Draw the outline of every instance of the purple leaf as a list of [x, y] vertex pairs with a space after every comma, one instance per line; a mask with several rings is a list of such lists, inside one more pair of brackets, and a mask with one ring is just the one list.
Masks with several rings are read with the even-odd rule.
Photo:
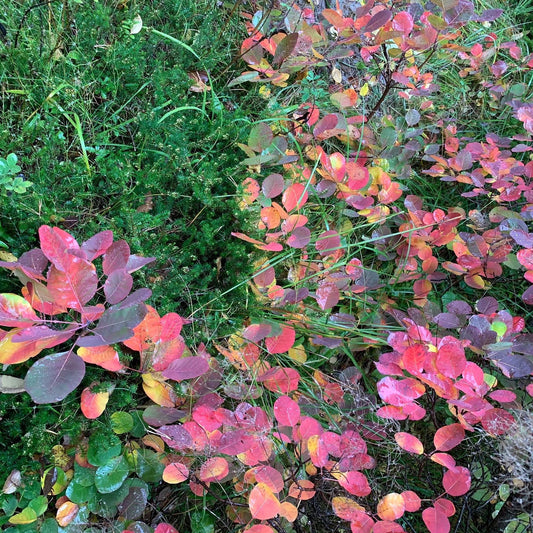
[[209, 364], [205, 358], [200, 356], [193, 356], [179, 359], [172, 362], [162, 373], [166, 379], [171, 379], [178, 382], [183, 380], [196, 378], [208, 372], [209, 368]]
[[158, 427], [171, 424], [185, 417], [187, 413], [171, 407], [163, 407], [156, 405], [151, 405], [145, 409], [142, 415], [143, 420], [149, 425], [154, 427]]
[[380, 11], [373, 16], [371, 18], [367, 24], [363, 29], [364, 32], [372, 32], [380, 28], [386, 24], [392, 17], [392, 13], [389, 9], [385, 9]]
[[296, 289], [286, 289], [283, 297], [282, 304], [288, 304], [292, 305], [297, 303], [305, 299], [309, 294], [308, 288], [303, 287]]
[[44, 357], [38, 361], [31, 367], [26, 376], [24, 384], [26, 390], [30, 395], [35, 403], [41, 404], [58, 402], [62, 400], [80, 384], [85, 374], [85, 364], [83, 360], [71, 351], [52, 354]]
[[100, 319], [95, 329], [91, 330], [92, 336], [81, 337], [77, 342], [78, 346], [89, 347], [102, 346], [108, 344], [112, 344], [126, 340], [133, 336], [133, 328], [137, 326], [143, 319], [147, 313], [147, 308], [143, 303], [139, 303], [125, 308], [114, 307], [107, 310]]
[[120, 240], [113, 243], [107, 250], [104, 256], [103, 267], [104, 274], [108, 276], [115, 270], [126, 268], [130, 255], [130, 247], [124, 240]]
[[42, 325], [27, 328], [22, 330], [11, 337], [11, 342], [41, 341], [47, 341], [47, 346], [49, 348], [53, 347], [65, 342], [73, 336], [77, 329], [65, 330], [54, 330], [46, 326]]
[[484, 11], [483, 12], [477, 19], [478, 22], [491, 22], [495, 20], [500, 17], [503, 13], [503, 10], [499, 9], [488, 9]]
[[461, 300], [454, 300], [446, 305], [447, 310], [451, 313], [462, 315], [468, 315], [472, 314], [472, 309], [469, 304]]
[[298, 33], [294, 32], [286, 35], [279, 43], [276, 48], [275, 54], [271, 64], [275, 65], [280, 65], [283, 61], [288, 58], [295, 48], [298, 40]]
[[533, 286], [532, 284], [522, 295], [522, 299], [525, 303], [529, 305], [533, 305]]
[[154, 261], [155, 261], [156, 257], [146, 257], [135, 255], [130, 255], [127, 262], [126, 267], [127, 273], [131, 273]]
[[479, 313], [486, 315], [490, 315], [498, 311], [498, 301], [492, 297], [488, 296], [480, 299], [476, 304], [476, 308]]
[[135, 291], [131, 294], [117, 306], [120, 309], [124, 309], [135, 305], [143, 302], [150, 298], [152, 294], [151, 290], [147, 288], [142, 288]]
[[255, 443], [255, 438], [243, 429], [237, 429], [239, 430], [224, 432], [218, 442], [217, 452], [222, 454], [229, 455], [237, 455], [245, 452], [251, 448]]
[[421, 116], [419, 112], [415, 109], [411, 109], [406, 113], [405, 117], [407, 124], [410, 126], [416, 125], [420, 120]]
[[107, 250], [113, 243], [113, 232], [108, 230], [96, 234], [81, 245], [81, 249], [86, 253], [87, 260], [92, 261], [96, 258], [104, 254]]
[[124, 269], [119, 269], [111, 272], [104, 285], [104, 292], [108, 303], [112, 304], [116, 304], [125, 299], [132, 289], [133, 283], [133, 277]]
[[43, 272], [46, 267], [48, 263], [48, 260], [42, 251], [37, 247], [22, 254], [18, 262], [21, 265], [39, 274]]
[[452, 329], [459, 328], [462, 324], [461, 320], [454, 314], [450, 313], [441, 313], [434, 317], [434, 322], [440, 327], [448, 329]]
[[191, 448], [193, 444], [193, 439], [186, 429], [181, 425], [166, 425], [159, 428], [158, 431], [162, 438], [168, 446], [174, 449], [182, 451], [188, 448]]
[[287, 245], [293, 248], [299, 249], [303, 248], [309, 244], [311, 236], [310, 230], [306, 226], [302, 226], [294, 229], [291, 234], [287, 240]]
[[262, 184], [262, 190], [264, 195], [268, 198], [273, 198], [277, 196], [283, 192], [285, 184], [283, 177], [279, 174], [271, 174], [265, 178]]

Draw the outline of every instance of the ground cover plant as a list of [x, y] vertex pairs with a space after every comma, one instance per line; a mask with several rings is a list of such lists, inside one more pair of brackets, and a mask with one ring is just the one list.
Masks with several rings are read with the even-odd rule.
[[[237, 284], [247, 283], [250, 302], [245, 320], [226, 336], [192, 336], [196, 310], [157, 304], [149, 288], [133, 289], [135, 278], [154, 261], [148, 246], [133, 254], [120, 224], [109, 229], [102, 223], [64, 229], [40, 223], [38, 247], [6, 257], [0, 265], [18, 277], [0, 298], [0, 358], [4, 366], [2, 392], [28, 396], [39, 406], [70, 405], [70, 431], [53, 426], [58, 438], [32, 466], [6, 472], [0, 521], [13, 531], [249, 531], [253, 533], [347, 531], [366, 533], [412, 532], [527, 531], [531, 529], [530, 468], [533, 355], [530, 308], [533, 303], [532, 154], [533, 114], [530, 79], [533, 62], [527, 43], [498, 7], [465, 0], [440, 0], [434, 3], [368, 2], [359, 6], [261, 5], [238, 3], [226, 12], [228, 25], [235, 18], [246, 31], [232, 60], [217, 73], [227, 79], [227, 95], [253, 94], [262, 103], [245, 119], [237, 112], [225, 127], [253, 122], [231, 148], [242, 150], [240, 202], [230, 214], [233, 242], [246, 242], [252, 273]], [[190, 59], [202, 57], [185, 41], [147, 25], [148, 12], [129, 8], [125, 35], [133, 47], [157, 34]], [[211, 64], [204, 72], [189, 70], [188, 83], [200, 100], [167, 111], [157, 123], [190, 111], [213, 112], [218, 102], [209, 94], [216, 75]], [[13, 204], [39, 184], [33, 176], [15, 185], [17, 161], [7, 155], [3, 169]], [[94, 171], [83, 139], [76, 161], [90, 176]], [[116, 206], [118, 219], [127, 208], [127, 197]], [[63, 117], [76, 129], [78, 113]], [[237, 63], [246, 62], [248, 71], [233, 71]], [[202, 157], [216, 157], [219, 144]]]

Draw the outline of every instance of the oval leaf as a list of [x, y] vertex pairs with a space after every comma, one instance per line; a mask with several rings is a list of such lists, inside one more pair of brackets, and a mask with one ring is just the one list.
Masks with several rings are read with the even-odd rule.
[[80, 384], [85, 374], [85, 362], [78, 356], [71, 351], [53, 354], [45, 357], [36, 362], [30, 369], [27, 374], [24, 382], [25, 388], [32, 398], [34, 402], [40, 404], [57, 402], [62, 400]]
[[264, 483], [258, 483], [252, 490], [249, 497], [249, 506], [252, 517], [259, 520], [268, 520], [276, 517], [279, 513], [281, 509], [281, 505], [278, 499], [270, 488]]
[[209, 364], [206, 359], [200, 356], [193, 356], [191, 357], [185, 357], [172, 362], [163, 372], [163, 376], [168, 379], [171, 379], [178, 382], [183, 380], [196, 378], [208, 372], [209, 368]]

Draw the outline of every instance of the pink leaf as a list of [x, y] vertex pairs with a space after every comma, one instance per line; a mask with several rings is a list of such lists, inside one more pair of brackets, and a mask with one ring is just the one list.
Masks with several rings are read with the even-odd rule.
[[265, 178], [262, 184], [262, 190], [264, 195], [268, 198], [273, 198], [277, 196], [282, 193], [285, 185], [284, 180], [282, 175], [278, 174], [271, 174]]
[[422, 513], [422, 517], [425, 524], [431, 533], [449, 533], [450, 529], [450, 524], [448, 519], [446, 515], [440, 511], [433, 507], [425, 509]]
[[470, 488], [471, 480], [470, 471], [464, 467], [456, 466], [445, 473], [443, 477], [443, 487], [448, 494], [452, 496], [461, 496], [467, 493]]
[[330, 309], [335, 306], [338, 302], [340, 298], [340, 293], [338, 287], [333, 283], [323, 283], [317, 288], [316, 293], [316, 300], [322, 310], [326, 310]]
[[294, 183], [286, 189], [282, 197], [282, 201], [283, 205], [288, 212], [296, 208], [299, 209], [306, 203], [308, 198], [308, 194], [306, 190], [304, 185], [300, 183]]
[[281, 396], [274, 402], [274, 415], [279, 424], [287, 426], [293, 427], [300, 421], [300, 408], [297, 402], [286, 396]]
[[44, 225], [39, 228], [39, 233], [42, 252], [58, 270], [64, 270], [65, 266], [69, 265], [71, 261], [67, 261], [67, 265], [64, 265], [65, 258], [68, 257], [67, 250], [79, 250], [79, 245], [73, 237], [62, 229], [55, 227], [54, 228]]
[[333, 253], [340, 248], [341, 243], [339, 234], [333, 230], [329, 230], [322, 233], [318, 238], [316, 244], [316, 248], [321, 255], [329, 255]]

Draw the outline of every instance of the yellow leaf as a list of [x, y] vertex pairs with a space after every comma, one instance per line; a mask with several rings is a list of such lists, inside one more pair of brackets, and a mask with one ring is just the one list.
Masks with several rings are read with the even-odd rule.
[[10, 262], [15, 262], [18, 260], [17, 259], [14, 255], [9, 252], [5, 251], [0, 251], [0, 259], [1, 261]]
[[12, 524], [23, 525], [32, 523], [37, 520], [37, 515], [35, 511], [31, 508], [27, 506], [22, 512], [15, 515], [10, 518], [9, 521]]
[[304, 364], [305, 363], [307, 359], [307, 355], [305, 349], [302, 345], [301, 345], [289, 349], [288, 354], [289, 357], [294, 361], [300, 364]]
[[365, 83], [363, 87], [360, 90], [360, 96], [364, 97], [368, 95], [369, 91], [369, 87], [367, 83]]

